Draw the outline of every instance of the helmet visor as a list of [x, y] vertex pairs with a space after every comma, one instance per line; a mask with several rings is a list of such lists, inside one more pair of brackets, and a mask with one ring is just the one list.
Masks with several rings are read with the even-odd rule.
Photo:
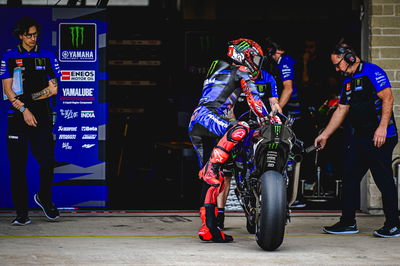
[[255, 65], [259, 68], [262, 64], [264, 57], [262, 56], [257, 55], [253, 57], [253, 61]]

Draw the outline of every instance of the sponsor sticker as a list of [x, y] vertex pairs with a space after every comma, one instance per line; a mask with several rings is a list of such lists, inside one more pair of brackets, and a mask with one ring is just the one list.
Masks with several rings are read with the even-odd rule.
[[95, 118], [95, 114], [93, 110], [82, 110], [81, 113], [81, 118]]
[[95, 71], [93, 70], [65, 70], [61, 71], [62, 76], [61, 77], [61, 81], [70, 82], [94, 82], [95, 80]]
[[58, 126], [58, 127], [57, 131], [60, 132], [76, 132], [78, 128], [77, 126], [71, 127]]
[[62, 62], [96, 62], [97, 58], [96, 50], [97, 42], [97, 31], [95, 23], [59, 23], [59, 60]]
[[97, 126], [82, 126], [81, 129], [81, 131], [93, 131], [97, 132], [98, 130]]
[[95, 144], [84, 144], [83, 143], [82, 148], [89, 149], [95, 146]]
[[68, 150], [72, 150], [72, 146], [68, 143], [70, 142], [63, 142], [62, 145], [62, 149]]
[[66, 119], [73, 119], [78, 117], [78, 113], [76, 110], [76, 112], [70, 109], [60, 109], [60, 113], [63, 118]]
[[93, 140], [97, 138], [97, 134], [84, 134], [82, 137], [82, 139], [91, 140]]
[[351, 89], [351, 83], [349, 82], [347, 83], [346, 84], [346, 91], [352, 90]]
[[94, 88], [62, 88], [62, 95], [60, 96], [60, 100], [63, 101], [77, 101], [77, 104], [79, 104], [78, 100], [79, 101], [94, 101], [95, 99], [94, 92]]
[[73, 140], [77, 139], [76, 138], [76, 134], [60, 134], [58, 139]]

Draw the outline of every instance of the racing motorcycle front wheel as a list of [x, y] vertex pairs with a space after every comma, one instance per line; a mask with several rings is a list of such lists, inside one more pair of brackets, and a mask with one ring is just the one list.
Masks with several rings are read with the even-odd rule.
[[260, 212], [256, 227], [256, 240], [258, 245], [263, 249], [268, 251], [272, 251], [280, 247], [283, 241], [286, 222], [287, 215], [286, 217], [287, 196], [286, 183], [284, 177], [279, 172], [273, 171], [266, 171], [260, 178], [259, 192], [260, 202]]

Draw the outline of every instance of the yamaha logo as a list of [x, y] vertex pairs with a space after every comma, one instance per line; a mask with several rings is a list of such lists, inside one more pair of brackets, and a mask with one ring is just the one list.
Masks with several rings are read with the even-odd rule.
[[97, 40], [96, 23], [59, 23], [59, 60], [62, 62], [94, 62], [97, 60], [96, 56]]

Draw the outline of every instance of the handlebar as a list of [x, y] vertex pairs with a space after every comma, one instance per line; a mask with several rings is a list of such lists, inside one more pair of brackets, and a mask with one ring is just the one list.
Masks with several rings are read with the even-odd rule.
[[[321, 146], [319, 143], [317, 146], [312, 145], [306, 148], [304, 148], [304, 142], [299, 139], [295, 137], [294, 143], [293, 141], [294, 146], [297, 146], [300, 150], [301, 151], [307, 153], [307, 154], [312, 152], [322, 147]], [[260, 127], [259, 123], [256, 121], [251, 119], [247, 121], [251, 129], [255, 129]], [[280, 115], [285, 119], [287, 120], [292, 120], [291, 117], [288, 117], [281, 113], [277, 113]], [[246, 114], [249, 112], [245, 112], [241, 117]], [[289, 121], [291, 122], [293, 121]]]

